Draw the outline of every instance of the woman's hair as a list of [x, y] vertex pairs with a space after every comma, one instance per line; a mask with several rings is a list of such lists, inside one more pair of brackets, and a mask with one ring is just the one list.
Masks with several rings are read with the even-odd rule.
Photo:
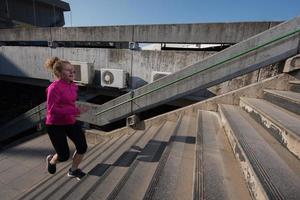
[[50, 70], [54, 73], [56, 77], [59, 77], [63, 69], [63, 66], [66, 64], [70, 64], [70, 62], [65, 60], [62, 60], [57, 57], [50, 57], [52, 58], [48, 58], [45, 63], [45, 67]]

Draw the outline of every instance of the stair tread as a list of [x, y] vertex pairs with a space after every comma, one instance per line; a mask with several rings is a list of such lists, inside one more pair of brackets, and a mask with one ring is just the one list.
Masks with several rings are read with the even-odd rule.
[[278, 107], [271, 103], [262, 99], [247, 98], [243, 97], [240, 100], [252, 106], [256, 109], [265, 114], [267, 118], [271, 119], [272, 121], [277, 122], [277, 125], [279, 125], [289, 130], [294, 134], [299, 137], [300, 137], [300, 118], [286, 110]]
[[[260, 180], [264, 186], [271, 184], [277, 188], [272, 190], [266, 190], [267, 194], [272, 191], [289, 199], [295, 199], [299, 198], [300, 194], [300, 179], [299, 175], [295, 174], [289, 167], [281, 158], [271, 147], [250, 123], [243, 117], [242, 112], [243, 112], [239, 107], [230, 105], [221, 105], [221, 109], [233, 132], [239, 143], [250, 161], [252, 166], [254, 170], [260, 178]], [[264, 181], [268, 180], [267, 183]]]
[[217, 113], [199, 110], [198, 113], [198, 130], [197, 149], [200, 149], [197, 157], [199, 165], [198, 173], [203, 174], [204, 176], [203, 184], [201, 194], [202, 192], [207, 199], [252, 199], [244, 181], [242, 172], [232, 150], [222, 127], [220, 126]]
[[297, 103], [300, 103], [300, 93], [289, 91], [272, 90], [269, 90], [265, 89], [264, 92], [270, 93], [277, 96], [293, 101]]
[[[123, 154], [122, 155], [114, 165], [111, 170], [111, 171], [98, 185], [90, 194], [88, 198], [91, 199], [110, 199], [109, 197], [115, 190], [118, 186], [118, 185], [126, 175], [130, 168], [133, 164], [137, 157], [140, 151], [140, 149], [143, 149], [148, 142], [157, 131], [160, 128], [157, 126], [152, 126], [150, 129], [146, 130], [143, 134], [143, 136], [138, 142], [131, 146], [131, 148]], [[66, 199], [74, 199], [74, 198], [79, 196], [78, 192], [75, 189], [75, 192]]]
[[[295, 159], [295, 155], [291, 154], [291, 152], [286, 147], [282, 145], [281, 141], [279, 141], [273, 136], [275, 135], [270, 134], [270, 132], [252, 117], [247, 112], [243, 111], [241, 113], [246, 120], [251, 124], [251, 126], [255, 128], [258, 132], [268, 143], [272, 148], [284, 161], [295, 173], [300, 175], [300, 161], [299, 159]], [[281, 148], [284, 147], [286, 148]]]
[[159, 176], [157, 184], [151, 186], [156, 188], [155, 189], [152, 197], [155, 199], [192, 199], [193, 189], [194, 167], [195, 156], [196, 130], [196, 116], [191, 114], [187, 115], [184, 115], [175, 133], [171, 138], [170, 142], [168, 146], [169, 150], [168, 156], [167, 156], [162, 169], [158, 175]]
[[150, 141], [141, 152], [136, 159], [136, 162], [133, 170], [126, 181], [123, 185], [118, 192], [115, 199], [142, 199], [147, 191], [148, 187], [149, 186], [157, 168], [160, 159], [165, 151], [168, 142], [176, 127], [176, 123], [168, 121], [159, 131], [157, 135], [153, 138]]

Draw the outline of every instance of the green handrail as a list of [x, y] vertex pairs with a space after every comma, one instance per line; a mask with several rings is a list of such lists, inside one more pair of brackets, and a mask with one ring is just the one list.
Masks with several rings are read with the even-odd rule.
[[94, 114], [96, 116], [106, 112], [122, 105], [127, 103], [144, 96], [161, 89], [178, 82], [191, 77], [202, 72], [210, 69], [214, 67], [225, 63], [233, 60], [249, 53], [266, 46], [273, 43], [281, 40], [300, 32], [300, 29], [295, 29], [297, 30], [288, 33], [282, 36], [277, 37], [271, 40], [257, 46], [244, 51], [227, 59], [221, 61], [215, 64], [211, 65], [204, 69], [200, 70], [197, 71], [193, 73], [183, 77], [175, 80], [171, 82], [160, 86], [156, 88], [144, 93], [120, 103], [113, 106], [104, 110]]

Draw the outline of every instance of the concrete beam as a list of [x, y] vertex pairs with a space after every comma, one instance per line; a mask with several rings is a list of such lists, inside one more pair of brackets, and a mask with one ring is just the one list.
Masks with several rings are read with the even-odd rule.
[[281, 22], [238, 22], [236, 23], [213, 23], [191, 24], [156, 25], [140, 25], [118, 26], [88, 27], [79, 27], [49, 28], [43, 29], [39, 28], [35, 29], [6, 29], [0, 30], [0, 41], [91, 41], [114, 42], [134, 42], [157, 43], [228, 43], [230, 44], [239, 42], [266, 30]]
[[[138, 113], [175, 99], [179, 98], [200, 89], [207, 88], [222, 82], [229, 80], [233, 78], [250, 72], [273, 63], [286, 59], [297, 54], [300, 36], [299, 32], [285, 39], [264, 47], [242, 56], [238, 59], [218, 65], [210, 69], [208, 67], [239, 54], [245, 51], [267, 42], [272, 38], [279, 37], [296, 30], [300, 30], [300, 17], [281, 24], [273, 28], [226, 49], [182, 70], [170, 75], [150, 84], [134, 90], [134, 95], [126, 94], [102, 105], [97, 110], [86, 113], [83, 117], [91, 122], [99, 125], [103, 125], [115, 121], [115, 119], [125, 118], [133, 113]], [[200, 70], [205, 70], [205, 71], [156, 91], [149, 92], [174, 81]], [[141, 96], [130, 103], [129, 98]], [[119, 104], [123, 102], [128, 102], [120, 106], [113, 108], [111, 107]]]
[[141, 42], [149, 42], [158, 43], [162, 42], [169, 43], [226, 43], [233, 44], [237, 43], [257, 34], [266, 30], [275, 25], [279, 24], [279, 22], [237, 22], [235, 23], [213, 23], [191, 24], [181, 24], [159, 25], [143, 25], [134, 27], [134, 41]]

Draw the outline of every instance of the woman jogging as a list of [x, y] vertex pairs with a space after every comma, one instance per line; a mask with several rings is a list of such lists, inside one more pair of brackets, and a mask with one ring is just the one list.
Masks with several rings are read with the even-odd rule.
[[76, 117], [80, 115], [80, 111], [76, 106], [75, 102], [77, 98], [77, 94], [78, 86], [73, 83], [75, 70], [73, 66], [67, 61], [54, 57], [46, 60], [45, 66], [52, 71], [57, 79], [47, 88], [47, 105], [46, 124], [46, 128], [52, 144], [56, 152], [54, 155], [48, 155], [46, 159], [48, 172], [53, 175], [56, 171], [56, 164], [59, 162], [63, 162], [68, 160], [70, 155], [69, 148], [67, 141], [67, 137], [70, 138], [75, 145], [76, 150], [73, 156], [73, 160], [72, 165], [68, 172], [68, 176], [80, 179], [86, 174], [78, 168], [83, 158], [85, 151], [86, 153], [87, 147], [86, 139], [82, 128], [76, 120]]

